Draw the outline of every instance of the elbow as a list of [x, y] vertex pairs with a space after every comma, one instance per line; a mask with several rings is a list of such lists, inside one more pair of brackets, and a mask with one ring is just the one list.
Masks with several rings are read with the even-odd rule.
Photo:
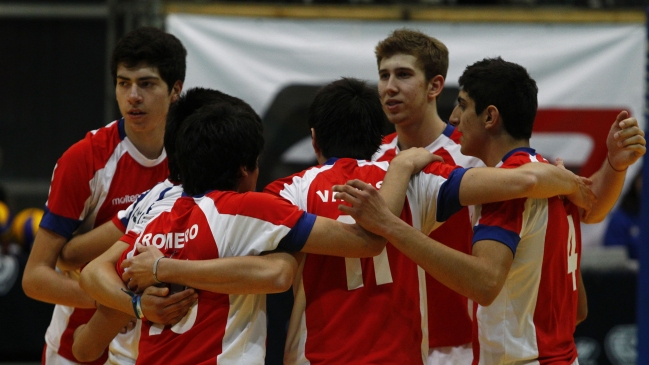
[[285, 270], [275, 277], [273, 285], [275, 292], [279, 293], [284, 292], [290, 289], [293, 283], [294, 275], [292, 275], [292, 271]]
[[39, 292], [36, 278], [33, 272], [33, 270], [25, 269], [22, 280], [22, 286], [24, 294], [32, 299], [39, 300], [38, 292]]
[[502, 290], [503, 284], [498, 282], [497, 280], [487, 280], [482, 283], [480, 288], [478, 288], [475, 292], [472, 299], [480, 305], [485, 307], [491, 305], [495, 300], [498, 296]]
[[291, 256], [289, 261], [280, 263], [282, 264], [274, 267], [275, 272], [272, 275], [273, 279], [272, 284], [273, 292], [279, 293], [284, 292], [290, 289], [293, 283], [298, 267], [297, 262], [294, 257]]
[[76, 329], [74, 336], [74, 340], [72, 346], [72, 353], [75, 358], [80, 362], [91, 362], [96, 360], [101, 357], [105, 349], [99, 349], [89, 345], [83, 343], [84, 341], [80, 338], [84, 335], [77, 330]]
[[582, 213], [582, 215], [581, 222], [587, 224], [594, 224], [603, 222], [606, 217], [606, 213], [604, 215], [591, 212], [584, 218]]
[[102, 355], [103, 351], [99, 352], [93, 351], [87, 347], [77, 345], [76, 340], [72, 347], [72, 352], [75, 358], [80, 362], [91, 362], [96, 360]]
[[382, 252], [385, 248], [387, 241], [387, 240], [382, 237], [377, 237], [372, 244], [368, 248], [368, 257], [371, 257], [376, 256], [382, 253]]
[[521, 197], [530, 197], [534, 198], [534, 196], [531, 196], [537, 188], [539, 184], [539, 178], [532, 172], [526, 172], [522, 177], [520, 183], [521, 193]]
[[582, 308], [579, 308], [577, 312], [576, 323], [577, 325], [586, 320], [588, 313], [588, 308], [586, 307]]

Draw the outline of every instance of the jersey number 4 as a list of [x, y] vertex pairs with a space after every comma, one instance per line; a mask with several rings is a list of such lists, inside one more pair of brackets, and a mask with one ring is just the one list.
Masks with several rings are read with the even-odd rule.
[[[380, 254], [371, 258], [374, 264], [375, 277], [377, 285], [381, 285], [391, 283], [393, 282], [387, 252], [387, 248], [384, 248]], [[353, 290], [364, 286], [361, 259], [359, 258], [345, 258], [347, 284], [348, 290]], [[349, 224], [354, 224], [355, 222], [351, 216], [347, 215], [342, 215], [336, 220]], [[370, 260], [368, 258], [362, 260]]]

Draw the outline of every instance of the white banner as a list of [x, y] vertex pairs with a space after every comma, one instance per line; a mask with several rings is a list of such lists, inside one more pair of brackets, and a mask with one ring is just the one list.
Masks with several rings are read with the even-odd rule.
[[[539, 86], [539, 114], [553, 117], [564, 109], [580, 115], [585, 111], [591, 116], [598, 116], [598, 110], [628, 110], [644, 127], [645, 29], [644, 24], [530, 24], [397, 22], [316, 20], [223, 17], [176, 14], [171, 14], [166, 19], [167, 30], [178, 37], [188, 50], [188, 64], [185, 89], [198, 86], [214, 88], [244, 99], [263, 116], [276, 94], [288, 84], [323, 84], [346, 75], [377, 83], [378, 77], [374, 46], [395, 29], [406, 27], [419, 30], [444, 42], [450, 51], [450, 65], [446, 81], [446, 86], [457, 86], [457, 81], [466, 66], [484, 58], [498, 56], [526, 67]], [[551, 133], [552, 126], [534, 135], [532, 145], [547, 157], [562, 157], [568, 161], [572, 158], [584, 163], [594, 145], [587, 120], [571, 131], [563, 131], [561, 136]], [[613, 121], [607, 112], [606, 120], [598, 121], [599, 128], [608, 128]], [[584, 243], [589, 244], [588, 234], [584, 231]], [[564, 124], [571, 124], [571, 117], [566, 117]], [[595, 235], [595, 242], [601, 233], [601, 226]]]
[[186, 87], [202, 86], [216, 88], [244, 99], [262, 114], [281, 87], [291, 83], [325, 83], [345, 75], [376, 82], [378, 78], [374, 47], [393, 30], [404, 27], [418, 29], [444, 42], [450, 50], [450, 64], [446, 85], [457, 85], [457, 80], [466, 66], [484, 58], [498, 56], [526, 67], [539, 86], [539, 107], [625, 107], [638, 118], [642, 118], [643, 106], [645, 39], [645, 29], [643, 24], [498, 24], [297, 20], [224, 17], [172, 14], [166, 20], [167, 30], [182, 41], [189, 53]]

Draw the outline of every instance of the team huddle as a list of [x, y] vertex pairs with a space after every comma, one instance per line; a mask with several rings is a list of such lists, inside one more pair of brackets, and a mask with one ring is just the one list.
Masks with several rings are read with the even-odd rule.
[[[442, 42], [416, 30], [398, 29], [377, 44], [378, 91], [359, 79], [342, 78], [320, 88], [307, 114], [318, 165], [268, 184], [261, 193], [255, 191], [264, 144], [262, 119], [245, 101], [210, 88], [193, 88], [183, 92], [187, 51], [176, 37], [154, 28], [139, 28], [123, 36], [112, 53], [111, 68], [122, 118], [92, 132], [65, 152], [55, 166], [45, 212], [23, 278], [24, 293], [35, 299], [56, 304], [46, 338], [42, 364], [264, 364], [268, 341], [266, 295], [292, 290], [294, 298], [283, 351], [285, 364], [579, 364], [573, 336], [576, 325], [587, 317], [587, 303], [580, 270], [581, 244], [580, 224], [603, 221], [621, 193], [627, 168], [646, 153], [646, 141], [636, 119], [623, 110], [612, 124], [606, 143], [608, 156], [594, 176], [580, 177], [565, 169], [560, 160], [551, 164], [530, 146], [539, 88], [523, 66], [497, 58], [487, 58], [467, 66], [459, 80], [460, 91], [448, 124], [437, 114], [437, 99], [445, 85], [449, 52]], [[392, 122], [397, 132], [383, 136], [384, 125]]]

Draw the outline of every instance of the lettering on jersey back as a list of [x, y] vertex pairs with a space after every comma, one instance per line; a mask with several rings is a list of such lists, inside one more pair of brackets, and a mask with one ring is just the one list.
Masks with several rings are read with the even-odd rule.
[[198, 225], [194, 224], [184, 232], [169, 232], [165, 234], [161, 233], [147, 233], [138, 237], [136, 244], [149, 245], [153, 245], [162, 250], [165, 249], [180, 249], [184, 248], [185, 243], [195, 238], [198, 234]]
[[[336, 202], [335, 196], [336, 192], [328, 190], [317, 190], [316, 193], [323, 203], [334, 202]], [[376, 189], [380, 189], [382, 185], [382, 181], [380, 181], [375, 184]], [[331, 197], [331, 200], [328, 199]]]

